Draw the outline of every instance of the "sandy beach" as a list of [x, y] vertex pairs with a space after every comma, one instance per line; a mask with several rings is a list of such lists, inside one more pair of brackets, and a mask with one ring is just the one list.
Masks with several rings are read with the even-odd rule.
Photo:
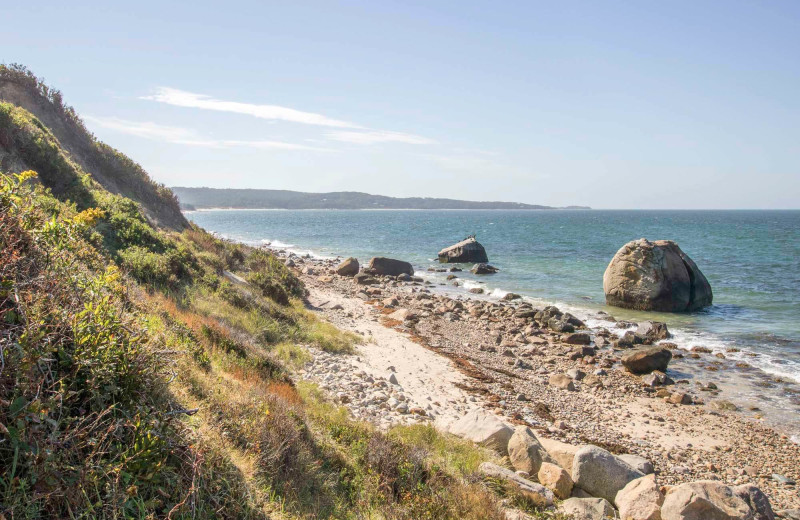
[[[800, 477], [800, 446], [753, 416], [731, 410], [728, 402], [717, 398], [713, 385], [704, 387], [679, 380], [667, 386], [651, 386], [619, 365], [622, 352], [598, 337], [615, 338], [611, 320], [607, 331], [587, 330], [593, 345], [574, 345], [569, 335], [541, 329], [519, 316], [520, 301], [490, 302], [483, 299], [453, 298], [431, 292], [424, 282], [378, 277], [375, 284], [359, 285], [351, 278], [333, 274], [337, 261], [294, 257], [295, 269], [308, 288], [310, 307], [336, 326], [363, 335], [364, 341], [356, 355], [335, 356], [319, 351], [313, 352], [315, 360], [305, 366], [303, 377], [316, 381], [356, 416], [384, 427], [396, 423], [430, 422], [443, 429], [473, 408], [488, 409], [510, 424], [527, 424], [542, 436], [575, 445], [594, 444], [615, 453], [639, 455], [652, 463], [660, 483], [667, 485], [699, 480], [718, 480], [730, 485], [753, 483], [768, 494], [775, 510], [800, 507], [796, 482]], [[552, 381], [553, 375], [564, 375], [568, 380]]]

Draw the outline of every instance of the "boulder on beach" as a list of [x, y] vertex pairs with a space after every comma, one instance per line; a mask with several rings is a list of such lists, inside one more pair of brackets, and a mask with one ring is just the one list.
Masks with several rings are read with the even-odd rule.
[[473, 235], [464, 240], [441, 250], [438, 254], [438, 258], [441, 263], [488, 263], [488, 258], [485, 249], [476, 239]]
[[335, 269], [336, 274], [343, 276], [355, 276], [359, 271], [359, 263], [356, 258], [350, 257], [341, 262]]
[[610, 502], [602, 498], [581, 498], [573, 497], [562, 502], [559, 506], [559, 511], [573, 520], [595, 520], [614, 519], [616, 516], [614, 509]]
[[680, 312], [693, 311], [712, 304], [713, 297], [710, 284], [694, 262], [680, 248], [675, 242], [667, 240], [651, 241], [644, 238], [626, 243], [615, 255], [607, 267], [603, 279], [603, 285], [607, 304], [624, 308], [649, 311]]
[[412, 266], [409, 262], [383, 257], [373, 257], [370, 261], [368, 266], [371, 272], [378, 275], [397, 276], [401, 274], [414, 275], [414, 270]]
[[473, 266], [470, 271], [474, 274], [482, 275], [485, 274], [495, 274], [499, 270], [495, 267], [485, 263], [478, 263]]
[[531, 475], [536, 475], [540, 468], [544, 460], [548, 459], [547, 453], [531, 429], [526, 426], [518, 426], [511, 437], [507, 446], [509, 459], [511, 463], [516, 470], [524, 471]]
[[619, 509], [619, 515], [621, 519], [642, 520], [661, 520], [661, 506], [664, 501], [664, 497], [656, 483], [654, 475], [647, 475], [647, 476], [634, 480], [629, 483], [621, 490], [616, 494], [615, 503]]
[[631, 482], [645, 475], [620, 458], [601, 448], [589, 445], [578, 450], [573, 461], [572, 476], [574, 484], [593, 496], [604, 498], [613, 503], [618, 492]]
[[733, 489], [718, 481], [699, 481], [682, 484], [674, 487], [668, 491], [661, 509], [661, 520], [726, 520], [743, 519], [752, 520], [755, 516], [748, 503], [735, 493]]
[[625, 354], [621, 359], [622, 365], [631, 372], [635, 374], [647, 374], [657, 370], [662, 372], [666, 372], [668, 364], [672, 358], [672, 353], [668, 348], [659, 346], [640, 348]]
[[492, 448], [504, 455], [507, 453], [508, 444], [514, 432], [512, 428], [494, 415], [481, 409], [475, 409], [462, 417], [451, 425], [449, 429], [452, 434], [472, 441], [478, 444]]

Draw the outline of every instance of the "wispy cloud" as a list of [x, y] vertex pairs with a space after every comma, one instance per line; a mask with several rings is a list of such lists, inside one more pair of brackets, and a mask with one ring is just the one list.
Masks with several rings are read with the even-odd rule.
[[428, 138], [412, 134], [388, 131], [376, 131], [359, 132], [353, 131], [341, 131], [331, 132], [327, 134], [328, 138], [333, 140], [350, 143], [361, 144], [369, 144], [393, 142], [420, 145], [436, 144], [436, 141]]
[[329, 132], [326, 137], [331, 140], [356, 144], [397, 143], [420, 145], [436, 144], [435, 140], [417, 135], [391, 131], [375, 130], [351, 122], [330, 118], [321, 114], [302, 111], [275, 105], [254, 104], [216, 99], [210, 96], [167, 87], [158, 87], [152, 95], [144, 96], [140, 98], [176, 106], [242, 114], [273, 121], [281, 121], [333, 128], [340, 128], [345, 130]]
[[176, 106], [234, 113], [248, 115], [262, 119], [291, 122], [311, 125], [340, 128], [361, 128], [360, 126], [349, 122], [333, 119], [320, 114], [302, 111], [275, 105], [263, 105], [221, 100], [209, 96], [167, 87], [159, 87], [153, 95], [143, 96], [142, 99], [150, 100]]
[[287, 142], [268, 140], [226, 140], [208, 139], [198, 135], [195, 131], [186, 128], [163, 125], [151, 122], [136, 122], [113, 117], [107, 117], [85, 116], [83, 119], [91, 124], [119, 132], [148, 139], [177, 144], [210, 148], [246, 147], [260, 149], [273, 149], [330, 152], [335, 150]]

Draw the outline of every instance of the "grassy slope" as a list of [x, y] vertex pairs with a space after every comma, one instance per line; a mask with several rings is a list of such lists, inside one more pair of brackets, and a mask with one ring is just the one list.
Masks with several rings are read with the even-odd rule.
[[[473, 471], [491, 454], [426, 427], [397, 428], [385, 434], [348, 418], [345, 412], [329, 404], [312, 385], [294, 383], [290, 369], [308, 356], [302, 345], [310, 344], [331, 351], [348, 352], [357, 339], [315, 319], [302, 305], [303, 286], [272, 254], [217, 239], [196, 227], [173, 233], [151, 227], [134, 201], [107, 192], [74, 162], [40, 120], [18, 107], [0, 103], [0, 124], [20, 142], [36, 144], [29, 156], [69, 181], [57, 198], [27, 176], [0, 176], [0, 514], [13, 518], [503, 518], [496, 495], [479, 482]], [[222, 271], [231, 271], [250, 281], [248, 285], [228, 283]]]

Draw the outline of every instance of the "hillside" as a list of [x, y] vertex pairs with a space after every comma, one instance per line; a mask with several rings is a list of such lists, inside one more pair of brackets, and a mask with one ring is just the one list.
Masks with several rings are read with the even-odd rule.
[[[503, 518], [503, 495], [526, 507], [531, 505], [499, 484], [494, 492], [475, 477], [480, 462], [497, 457], [473, 444], [444, 435], [428, 426], [397, 426], [386, 432], [352, 419], [311, 383], [297, 382], [294, 371], [309, 359], [309, 346], [333, 354], [351, 353], [363, 336], [340, 331], [305, 308], [306, 289], [293, 272], [269, 252], [221, 240], [176, 217], [170, 191], [153, 183], [124, 156], [87, 138], [72, 111], [57, 131], [22, 106], [0, 102], [4, 171], [0, 172], [0, 518]], [[130, 165], [123, 169], [88, 174], [81, 164], [116, 156], [113, 163]], [[81, 142], [88, 146], [85, 158], [62, 144]], [[64, 105], [45, 100], [39, 112], [54, 117], [50, 111]], [[123, 189], [140, 195], [135, 201], [116, 192]], [[26, 73], [43, 92], [54, 92]], [[18, 171], [32, 164], [42, 171]], [[155, 223], [172, 224], [175, 229], [158, 228]]]
[[74, 109], [64, 103], [61, 92], [48, 86], [22, 65], [0, 65], [0, 170], [11, 171], [36, 170], [42, 183], [51, 189], [55, 195], [64, 198], [80, 198], [72, 191], [81, 176], [87, 174], [108, 192], [125, 196], [141, 204], [145, 216], [157, 225], [177, 230], [184, 229], [189, 225], [180, 212], [174, 194], [166, 187], [152, 181], [140, 165], [123, 154], [96, 139], [86, 128]]
[[[250, 189], [225, 189], [182, 187], [172, 187], [173, 192], [177, 195], [181, 205], [185, 209], [229, 208], [234, 209], [515, 209], [532, 210], [559, 209], [553, 207], [512, 202], [470, 201], [440, 198], [399, 198], [355, 192], [310, 193], [282, 190]], [[571, 209], [590, 209], [585, 207], [572, 206]]]

